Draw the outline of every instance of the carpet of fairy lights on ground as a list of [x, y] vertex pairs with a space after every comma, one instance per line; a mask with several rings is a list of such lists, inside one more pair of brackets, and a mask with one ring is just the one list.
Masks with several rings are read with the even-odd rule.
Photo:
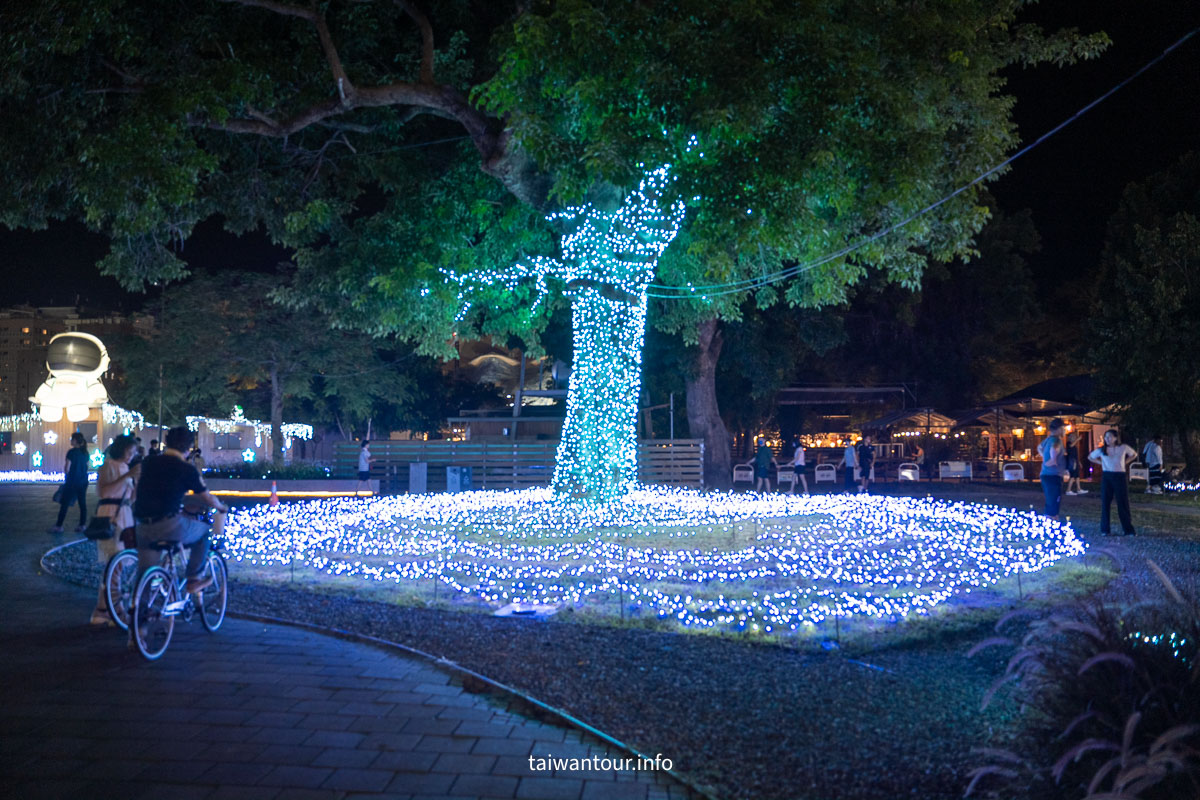
[[957, 595], [966, 595], [1018, 573], [1033, 573], [1087, 548], [1070, 526], [1033, 513], [977, 504], [869, 495], [803, 496], [711, 493], [647, 486], [617, 503], [601, 507], [567, 504], [546, 489], [334, 499], [236, 509], [226, 525], [226, 552], [231, 558], [259, 569], [286, 567], [387, 584], [439, 585], [453, 596], [486, 609], [505, 607], [611, 608], [614, 601], [631, 614], [670, 619], [687, 628], [784, 634], [815, 627], [832, 619], [872, 618], [891, 621], [925, 613]]

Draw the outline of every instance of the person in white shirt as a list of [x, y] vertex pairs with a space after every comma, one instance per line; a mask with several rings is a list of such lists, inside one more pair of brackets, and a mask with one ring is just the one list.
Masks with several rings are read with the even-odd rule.
[[1116, 430], [1110, 429], [1104, 433], [1104, 445], [1089, 453], [1089, 461], [1100, 465], [1102, 469], [1101, 482], [1101, 505], [1100, 534], [1110, 535], [1110, 512], [1112, 500], [1116, 499], [1119, 518], [1125, 535], [1134, 535], [1135, 531], [1131, 520], [1127, 484], [1127, 469], [1129, 464], [1137, 458], [1136, 452], [1130, 446], [1120, 443], [1119, 435]]
[[365, 483], [369, 495], [371, 491], [370, 477], [371, 455], [369, 449], [369, 440], [364, 439], [361, 445], [358, 461], [357, 480], [355, 492], [357, 498], [359, 491], [359, 487]]
[[1147, 492], [1151, 494], [1162, 494], [1163, 468], [1163, 456], [1161, 444], [1163, 439], [1162, 434], [1157, 434], [1143, 447], [1143, 458], [1148, 470], [1148, 487]]
[[[809, 493], [805, 473], [805, 449], [802, 444], [797, 442], [791, 462], [796, 477], [803, 487], [803, 493], [808, 496]], [[790, 492], [794, 494], [795, 486], [794, 481]]]

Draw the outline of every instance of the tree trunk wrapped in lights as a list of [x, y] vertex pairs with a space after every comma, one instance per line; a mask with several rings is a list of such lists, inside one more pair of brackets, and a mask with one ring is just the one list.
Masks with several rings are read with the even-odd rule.
[[672, 178], [669, 164], [648, 172], [635, 190], [628, 194], [613, 212], [589, 203], [557, 212], [548, 218], [564, 228], [560, 259], [537, 258], [505, 270], [449, 276], [461, 286], [459, 297], [465, 301], [460, 317], [471, 307], [466, 299], [473, 289], [535, 279], [540, 292], [547, 292], [547, 277], [562, 279], [572, 300], [574, 365], [568, 391], [566, 419], [557, 455], [553, 487], [560, 494], [592, 502], [609, 502], [632, 490], [637, 482], [636, 422], [646, 317], [646, 290], [661, 255], [679, 231], [685, 212], [682, 201], [666, 202], [665, 195]]

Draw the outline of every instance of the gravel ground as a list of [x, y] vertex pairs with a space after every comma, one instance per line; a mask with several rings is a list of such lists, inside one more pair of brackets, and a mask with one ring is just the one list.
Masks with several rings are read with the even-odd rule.
[[[969, 750], [998, 741], [1013, 712], [1002, 703], [980, 713], [982, 693], [1003, 667], [1003, 654], [992, 650], [987, 658], [966, 659], [964, 652], [991, 632], [990, 621], [949, 630], [944, 636], [858, 654], [798, 650], [759, 641], [552, 621], [504, 618], [443, 610], [400, 607], [348, 597], [233, 581], [230, 609], [342, 628], [399, 642], [446, 658], [526, 692], [642, 750], [672, 758], [676, 768], [724, 798], [850, 798], [865, 800], [905, 797], [936, 799], [961, 798], [967, 772], [980, 761]], [[1101, 594], [1122, 601], [1159, 591], [1144, 558], [1152, 558], [1188, 589], [1194, 586], [1200, 539], [1162, 535], [1107, 539], [1089, 537], [1122, 565], [1122, 573]], [[53, 558], [52, 569], [67, 579], [94, 585], [98, 578], [91, 544], [67, 548]], [[1082, 513], [1079, 528], [1086, 536], [1096, 531]], [[1184, 529], [1200, 526], [1200, 519], [1183, 522]]]

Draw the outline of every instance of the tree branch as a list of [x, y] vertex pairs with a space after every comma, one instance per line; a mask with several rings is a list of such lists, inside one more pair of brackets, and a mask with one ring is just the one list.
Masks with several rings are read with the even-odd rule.
[[303, 8], [271, 0], [219, 0], [223, 2], [264, 9], [285, 16], [291, 16], [307, 20], [315, 27], [323, 51], [333, 76], [338, 93], [343, 102], [354, 93], [354, 88], [342, 64], [324, 16], [314, 8]]
[[420, 67], [419, 82], [429, 84], [434, 83], [433, 61], [434, 53], [434, 44], [432, 27], [427, 17], [410, 0], [395, 0], [397, 6], [403, 10], [417, 25], [420, 31], [422, 40], [421, 63]]
[[465, 95], [454, 87], [435, 84], [433, 72], [434, 45], [432, 27], [427, 17], [409, 0], [395, 0], [398, 6], [415, 21], [421, 31], [422, 47], [419, 82], [399, 82], [361, 89], [351, 83], [342, 65], [324, 17], [314, 8], [305, 8], [274, 0], [219, 0], [226, 3], [258, 8], [306, 20], [316, 27], [322, 48], [335, 80], [337, 98], [315, 104], [285, 119], [277, 121], [259, 113], [249, 113], [250, 119], [233, 119], [221, 122], [191, 114], [188, 124], [234, 133], [244, 133], [281, 138], [358, 108], [410, 106], [406, 119], [423, 112], [451, 119], [463, 126], [480, 154], [482, 170], [497, 179], [519, 200], [538, 209], [546, 209], [551, 181], [523, 149], [516, 145], [501, 121], [472, 106]]

